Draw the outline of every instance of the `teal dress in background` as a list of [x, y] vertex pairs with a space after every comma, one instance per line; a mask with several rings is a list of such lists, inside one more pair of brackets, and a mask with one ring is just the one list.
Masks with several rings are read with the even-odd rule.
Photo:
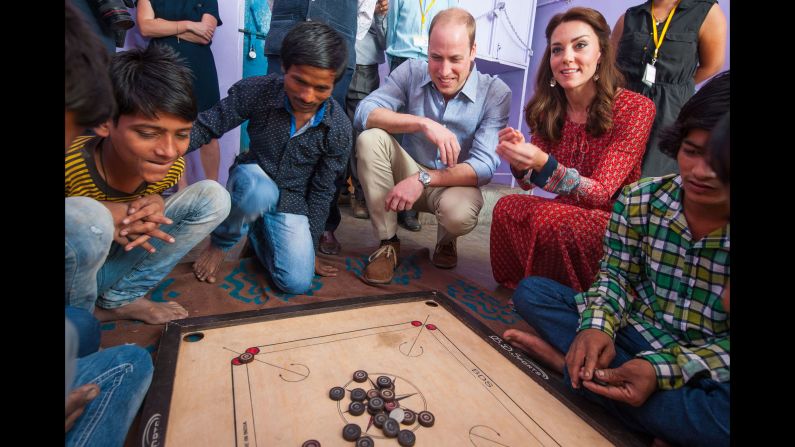
[[[154, 43], [164, 44], [175, 49], [186, 62], [194, 74], [193, 87], [199, 112], [208, 109], [220, 100], [220, 95], [217, 72], [213, 54], [209, 45], [201, 45], [181, 39], [177, 41], [176, 35], [150, 39], [150, 46]], [[217, 0], [149, 0], [155, 13], [155, 17], [173, 21], [185, 20], [199, 22], [205, 13], [215, 16], [219, 27], [222, 23], [218, 10]]]

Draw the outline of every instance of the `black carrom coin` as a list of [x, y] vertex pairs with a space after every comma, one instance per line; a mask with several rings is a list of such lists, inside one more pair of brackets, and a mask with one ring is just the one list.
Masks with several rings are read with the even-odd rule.
[[346, 441], [355, 441], [360, 437], [361, 433], [361, 428], [356, 424], [348, 424], [344, 426], [342, 433], [343, 437]]
[[366, 381], [368, 377], [368, 375], [366, 371], [362, 370], [358, 370], [353, 373], [353, 380], [358, 383], [361, 383]]
[[417, 418], [417, 415], [413, 411], [408, 409], [404, 409], [404, 417], [403, 421], [400, 422], [405, 425], [410, 425], [414, 424]]
[[421, 411], [417, 416], [419, 424], [425, 427], [430, 427], [434, 425], [435, 421], [435, 417], [431, 412], [427, 411]]
[[351, 395], [350, 396], [353, 401], [361, 402], [365, 400], [367, 396], [367, 393], [361, 388], [356, 388], [351, 391]]
[[354, 401], [349, 404], [349, 412], [351, 415], [356, 416], [363, 414], [365, 410], [365, 405], [361, 402]]
[[388, 388], [392, 385], [392, 381], [389, 377], [385, 376], [379, 376], [376, 381], [376, 385], [380, 388]]
[[333, 400], [337, 401], [342, 400], [345, 396], [345, 389], [341, 387], [333, 387], [329, 392], [329, 397]]
[[374, 425], [378, 428], [382, 428], [384, 424], [388, 419], [387, 415], [383, 413], [380, 413], [373, 416], [373, 425]]
[[394, 419], [388, 418], [384, 424], [382, 428], [383, 432], [386, 437], [393, 438], [397, 436], [400, 430], [399, 423]]
[[410, 430], [405, 429], [399, 431], [398, 436], [398, 442], [400, 446], [409, 447], [414, 446], [416, 441], [416, 437], [414, 433]]

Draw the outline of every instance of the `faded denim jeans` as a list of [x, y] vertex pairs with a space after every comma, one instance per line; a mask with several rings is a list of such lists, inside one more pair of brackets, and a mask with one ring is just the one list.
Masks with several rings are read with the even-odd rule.
[[[162, 280], [185, 255], [211, 232], [228, 215], [230, 207], [229, 193], [216, 181], [204, 180], [193, 184], [166, 199], [164, 214], [174, 222], [170, 225], [161, 225], [160, 229], [174, 237], [175, 241], [172, 245], [154, 237], [150, 241], [157, 251], [152, 254], [138, 247], [126, 253], [122, 246], [112, 241], [113, 225], [111, 215], [103, 205], [91, 199], [76, 197], [66, 198], [66, 304], [92, 311], [94, 305], [109, 309], [121, 307], [142, 297]], [[109, 239], [109, 252], [103, 251]]]
[[74, 330], [66, 321], [66, 356], [67, 380], [73, 373], [74, 379], [67, 383], [67, 395], [70, 390], [92, 382], [99, 386], [101, 392], [85, 408], [82, 414], [65, 436], [65, 446], [85, 446], [122, 447], [128, 431], [149, 387], [153, 372], [151, 356], [145, 349], [134, 345], [117, 346], [99, 351], [74, 361], [74, 354], [77, 348]]
[[276, 287], [285, 293], [302, 294], [309, 290], [314, 276], [314, 247], [307, 216], [295, 214], [276, 212], [280, 194], [277, 184], [255, 163], [235, 165], [231, 170], [227, 186], [231, 197], [232, 207], [228, 217], [212, 232], [211, 239], [213, 245], [226, 251], [233, 247], [246, 233], [258, 258], [270, 275]]

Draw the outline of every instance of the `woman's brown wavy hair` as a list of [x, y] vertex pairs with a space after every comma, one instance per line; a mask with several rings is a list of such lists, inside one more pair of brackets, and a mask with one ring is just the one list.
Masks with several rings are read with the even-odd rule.
[[564, 91], [560, 85], [553, 87], [548, 86], [553, 76], [549, 60], [551, 55], [550, 42], [552, 32], [563, 22], [578, 21], [586, 23], [592, 28], [598, 38], [601, 54], [601, 60], [595, 73], [600, 77], [595, 83], [597, 94], [588, 110], [588, 117], [586, 123], [586, 132], [593, 136], [601, 136], [613, 126], [612, 114], [613, 102], [619, 87], [623, 86], [624, 78], [615, 66], [614, 49], [610, 42], [610, 28], [602, 14], [594, 9], [581, 7], [574, 7], [565, 12], [553, 16], [545, 30], [547, 44], [536, 79], [536, 88], [534, 96], [525, 108], [525, 119], [532, 132], [554, 143], [560, 140], [563, 126], [565, 121], [567, 101]]

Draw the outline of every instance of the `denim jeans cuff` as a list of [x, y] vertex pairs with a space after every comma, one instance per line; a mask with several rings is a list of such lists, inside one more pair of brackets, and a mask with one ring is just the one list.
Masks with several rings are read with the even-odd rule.
[[114, 309], [122, 307], [130, 304], [138, 299], [144, 298], [142, 297], [144, 296], [132, 297], [125, 294], [116, 294], [109, 292], [104, 296], [98, 297], [96, 302], [96, 306], [105, 309]]

